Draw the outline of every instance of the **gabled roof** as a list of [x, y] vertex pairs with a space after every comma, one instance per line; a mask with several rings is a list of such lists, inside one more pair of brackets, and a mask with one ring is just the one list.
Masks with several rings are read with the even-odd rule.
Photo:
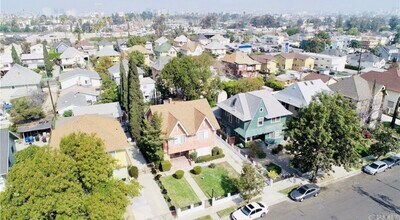
[[154, 41], [156, 42], [154, 43], [161, 44], [168, 42], [168, 39], [165, 37], [163, 36], [161, 37]]
[[113, 45], [111, 42], [103, 39], [104, 40], [99, 41], [98, 44], [98, 45], [103, 46], [108, 46]]
[[153, 63], [151, 67], [159, 71], [161, 71], [166, 64], [172, 59], [172, 57], [166, 56], [162, 56], [160, 57], [156, 60]]
[[10, 139], [12, 139], [12, 142], [20, 138], [15, 134], [7, 129], [0, 129], [0, 175], [4, 175], [4, 174], [8, 173], [9, 168], [10, 168], [8, 163], [10, 152], [11, 154], [9, 143]]
[[168, 104], [150, 106], [149, 111], [153, 114], [157, 112], [162, 115], [163, 120], [162, 125], [162, 129], [165, 134], [169, 136], [177, 124], [179, 123], [183, 128], [189, 135], [193, 135], [197, 133], [197, 131], [205, 119], [208, 120], [212, 127], [216, 130], [220, 128], [210, 107], [206, 99], [201, 99], [197, 100], [176, 102]]
[[[346, 97], [350, 98], [354, 100], [359, 101], [368, 100], [372, 98], [372, 87], [369, 82], [364, 79], [359, 75], [354, 75], [350, 77], [343, 78], [336, 83], [329, 86], [329, 88], [333, 91], [340, 93]], [[377, 84], [376, 87], [380, 87]], [[377, 91], [377, 89], [376, 88], [375, 95]]]
[[328, 75], [322, 74], [312, 73], [310, 73], [303, 78], [305, 81], [314, 80], [320, 79], [321, 80], [325, 83], [326, 83], [330, 80], [333, 79], [334, 81], [338, 81], [332, 77]]
[[83, 94], [87, 95], [98, 96], [100, 95], [100, 91], [97, 89], [91, 86], [85, 86], [75, 85], [73, 86], [72, 86], [62, 90], [59, 95], [60, 97], [66, 95], [66, 94], [71, 92], [75, 94]]
[[[368, 62], [375, 63], [379, 62], [383, 60], [383, 58], [381, 58], [371, 53], [362, 53], [361, 57], [361, 61], [364, 62]], [[347, 59], [348, 63], [349, 61], [358, 62], [358, 61], [360, 58], [360, 54], [350, 54], [348, 56], [347, 54]]]
[[181, 50], [193, 52], [197, 49], [196, 48], [200, 46], [201, 47], [200, 43], [192, 41], [189, 41], [181, 47]]
[[99, 57], [116, 56], [117, 56], [121, 55], [112, 48], [108, 47], [104, 47], [96, 53], [96, 56]]
[[82, 57], [83, 57], [83, 54], [75, 48], [73, 47], [68, 47], [60, 56], [61, 59], [72, 58], [76, 57], [76, 55], [78, 55]]
[[278, 100], [282, 102], [287, 103], [293, 106], [298, 107], [308, 106], [312, 100], [313, 96], [317, 95], [318, 93], [325, 92], [331, 92], [331, 89], [319, 79], [316, 80], [297, 82], [282, 90], [275, 94], [275, 96]]
[[60, 74], [59, 79], [61, 81], [62, 81], [75, 77], [80, 76], [84, 76], [88, 77], [92, 79], [101, 79], [98, 73], [97, 72], [84, 69], [77, 68], [70, 71]]
[[78, 107], [73, 109], [73, 116], [90, 115], [104, 115], [111, 116], [115, 118], [119, 118], [123, 116], [123, 113], [120, 106], [119, 102], [115, 102], [111, 103], [99, 104], [94, 105]]
[[260, 64], [262, 64], [257, 61], [250, 58], [246, 53], [239, 51], [235, 51], [234, 53], [227, 55], [221, 60], [224, 62], [238, 64], [255, 65]]
[[273, 95], [269, 91], [265, 90], [258, 90], [254, 91], [245, 93], [240, 93], [218, 104], [218, 107], [228, 112], [243, 121], [247, 121], [252, 120], [254, 116], [258, 110], [258, 107], [262, 101], [267, 111], [266, 119], [267, 118], [269, 119], [272, 118], [285, 116], [293, 114], [285, 109]]
[[177, 37], [174, 39], [174, 42], [188, 42], [188, 38], [184, 35], [181, 35]]
[[[120, 62], [118, 62], [116, 63], [108, 69], [108, 72], [114, 75], [115, 76], [119, 76], [120, 72]], [[129, 61], [126, 59], [124, 59], [122, 60], [126, 75], [129, 71]], [[144, 70], [142, 68], [138, 67], [137, 66], [138, 74], [139, 75], [144, 75]]]
[[361, 77], [365, 79], [370, 82], [372, 82], [376, 79], [376, 83], [383, 85], [387, 88], [386, 89], [394, 91], [400, 93], [400, 69], [398, 68], [392, 68], [384, 72], [377, 72], [373, 71], [362, 74]]
[[119, 121], [114, 118], [109, 116], [91, 115], [84, 115], [82, 116], [76, 116], [57, 121], [56, 128], [52, 132], [50, 143], [50, 147], [54, 149], [58, 149], [62, 138], [72, 133], [77, 132], [81, 132], [89, 134], [95, 134], [99, 138], [103, 140], [105, 147], [105, 152], [112, 152], [118, 150], [123, 150], [130, 146]]
[[41, 53], [32, 53], [28, 54], [21, 54], [21, 61], [28, 60], [43, 60], [44, 58], [43, 54]]
[[212, 42], [206, 45], [205, 44], [205, 49], [211, 50], [215, 50], [222, 49], [226, 50], [226, 47], [218, 42], [216, 41], [212, 41]]
[[261, 54], [263, 55], [250, 55], [250, 56], [252, 59], [257, 61], [263, 64], [267, 64], [269, 62], [275, 62], [275, 60], [273, 59], [275, 59], [273, 55], [265, 54]]
[[230, 40], [226, 38], [219, 34], [217, 34], [210, 38], [212, 41], [219, 41], [219, 42], [228, 40]]
[[[76, 106], [74, 107], [84, 106], [88, 106], [89, 104], [86, 99], [85, 95], [81, 94], [78, 94], [73, 92], [69, 92], [69, 93], [59, 97], [57, 101], [57, 105], [56, 110], [59, 111], [70, 106]], [[58, 112], [61, 114], [64, 112]]]
[[167, 52], [172, 46], [172, 45], [166, 42], [164, 43], [162, 43], [162, 44], [155, 47], [154, 50], [155, 51], [161, 53]]
[[0, 87], [22, 86], [25, 85], [36, 85], [40, 84], [40, 83], [42, 76], [31, 70], [18, 64], [14, 64], [14, 65], [0, 80]]
[[280, 53], [274, 56], [281, 56], [286, 59], [299, 59], [304, 60], [309, 58], [313, 58], [309, 56], [304, 54], [296, 53]]

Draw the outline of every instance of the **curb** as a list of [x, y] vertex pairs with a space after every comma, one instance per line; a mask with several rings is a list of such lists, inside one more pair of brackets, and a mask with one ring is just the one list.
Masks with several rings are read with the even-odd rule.
[[326, 186], [343, 180], [360, 174], [363, 172], [360, 170], [356, 170], [349, 174], [341, 177], [335, 178], [337, 179], [332, 179], [325, 182], [320, 183], [319, 185], [322, 186]]

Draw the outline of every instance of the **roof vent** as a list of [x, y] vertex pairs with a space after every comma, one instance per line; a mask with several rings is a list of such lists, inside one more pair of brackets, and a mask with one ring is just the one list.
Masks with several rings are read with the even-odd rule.
[[235, 104], [237, 100], [237, 98], [234, 98], [231, 103], [230, 105], [231, 107], [235, 106]]
[[307, 82], [304, 82], [305, 85], [308, 86]]
[[314, 81], [310, 81], [311, 84], [314, 85], [313, 82]]

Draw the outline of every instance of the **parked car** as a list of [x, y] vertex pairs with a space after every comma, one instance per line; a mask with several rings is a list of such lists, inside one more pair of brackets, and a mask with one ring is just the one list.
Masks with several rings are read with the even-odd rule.
[[313, 196], [316, 197], [320, 192], [320, 187], [314, 184], [306, 184], [299, 187], [292, 191], [291, 192], [289, 195], [289, 197], [295, 201], [300, 201], [301, 203], [305, 199], [309, 198]]
[[367, 139], [371, 139], [372, 137], [372, 135], [368, 130], [364, 130], [363, 135], [364, 133], [364, 138]]
[[231, 214], [231, 219], [236, 220], [249, 220], [256, 219], [262, 217], [264, 217], [268, 212], [269, 211], [268, 206], [261, 202], [252, 202], [238, 209], [232, 213]]
[[400, 157], [395, 156], [391, 156], [391, 157], [386, 158], [382, 160], [383, 162], [387, 164], [388, 168], [391, 168], [397, 165], [400, 165]]
[[363, 167], [363, 171], [367, 173], [372, 175], [376, 175], [378, 173], [386, 171], [386, 170], [388, 167], [388, 165], [384, 162], [380, 161], [376, 161], [372, 163]]

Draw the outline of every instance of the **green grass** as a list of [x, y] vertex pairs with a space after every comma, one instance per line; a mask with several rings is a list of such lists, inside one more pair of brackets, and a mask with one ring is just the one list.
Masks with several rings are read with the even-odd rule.
[[235, 206], [231, 206], [231, 207], [218, 211], [217, 214], [220, 218], [227, 216], [237, 209], [237, 207]]
[[207, 216], [202, 216], [202, 217], [195, 219], [198, 220], [212, 220], [211, 216], [209, 215], [205, 215]]
[[193, 178], [208, 198], [212, 198], [212, 194], [214, 191], [214, 197], [220, 197], [225, 195], [228, 193], [236, 192], [237, 191], [236, 187], [234, 183], [234, 178], [238, 177], [239, 174], [226, 162], [221, 163], [217, 164], [215, 168], [203, 167], [201, 174], [197, 175], [192, 174]]
[[285, 195], [289, 194], [292, 190], [300, 186], [300, 184], [296, 184], [296, 185], [289, 187], [279, 191], [281, 193]]
[[185, 178], [179, 179], [175, 179], [172, 175], [170, 176], [160, 178], [163, 185], [164, 186], [166, 190], [167, 188], [168, 195], [171, 199], [172, 204], [178, 208], [182, 208], [201, 201], [199, 199]]
[[[399, 133], [400, 135], [400, 125], [398, 125], [396, 124], [394, 129], [398, 132], [396, 133]], [[386, 127], [390, 127], [390, 122], [383, 122], [383, 125]]]

